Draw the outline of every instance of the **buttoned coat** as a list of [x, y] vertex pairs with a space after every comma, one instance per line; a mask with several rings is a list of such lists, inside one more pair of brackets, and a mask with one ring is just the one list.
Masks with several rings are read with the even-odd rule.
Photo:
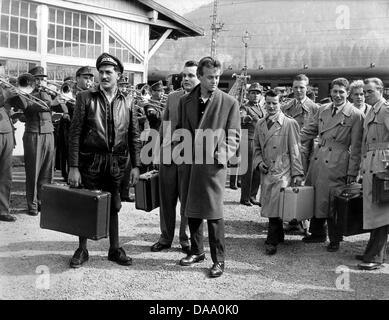
[[[242, 121], [241, 122], [241, 126], [242, 130], [247, 128], [248, 132], [248, 140], [253, 140], [254, 138], [254, 134], [256, 125], [260, 119], [264, 118], [266, 114], [266, 111], [263, 105], [262, 100], [261, 102], [255, 105], [249, 102], [248, 102], [240, 107], [240, 112]], [[253, 119], [247, 122], [243, 122], [243, 118], [248, 115]]]
[[330, 189], [345, 185], [347, 176], [357, 176], [359, 171], [361, 156], [361, 150], [364, 116], [362, 112], [351, 105], [348, 101], [342, 110], [332, 117], [332, 109], [333, 103], [321, 106], [316, 114], [307, 126], [304, 126], [301, 132], [301, 139], [302, 143], [308, 140], [316, 138], [319, 134], [319, 144], [315, 149], [309, 167], [306, 181], [306, 185], [314, 186], [315, 190], [315, 205], [314, 216], [317, 218], [328, 218], [330, 215]]
[[266, 174], [261, 173], [261, 188], [260, 201], [262, 205], [261, 214], [264, 217], [279, 217], [279, 211], [280, 189], [290, 185], [292, 177], [304, 174], [302, 165], [299, 145], [300, 143], [299, 131], [300, 131], [297, 121], [284, 115], [281, 111], [277, 119], [271, 128], [268, 130], [266, 118], [259, 120], [255, 130], [254, 143], [254, 154], [253, 167], [255, 168], [262, 162], [269, 168], [269, 172]]
[[[300, 130], [309, 123], [310, 119], [318, 112], [319, 106], [310, 99], [307, 96], [303, 104], [299, 104], [297, 99], [293, 99], [289, 101], [280, 108], [284, 113], [297, 121], [300, 127]], [[309, 159], [312, 154], [314, 144], [312, 139], [301, 144], [301, 154], [304, 171], [306, 174], [308, 169], [309, 163]]]
[[364, 220], [363, 225], [364, 229], [374, 229], [382, 226], [389, 225], [389, 204], [376, 204], [372, 202], [372, 184], [373, 174], [381, 171], [385, 171], [385, 162], [389, 162], [389, 102], [382, 98], [377, 104], [370, 109], [366, 117], [364, 125], [362, 149], [363, 156], [362, 161], [363, 185], [363, 214]]
[[[182, 205], [185, 207], [185, 215], [188, 217], [213, 220], [223, 218], [223, 204], [227, 170], [227, 162], [235, 153], [239, 145], [240, 127], [239, 104], [236, 99], [218, 89], [215, 90], [209, 99], [202, 118], [199, 111], [199, 100], [201, 87], [198, 85], [187, 95], [181, 98], [179, 105], [179, 117], [177, 125], [177, 129], [183, 129], [190, 134], [189, 140], [185, 140], [185, 146], [189, 142], [191, 147], [190, 149], [184, 149], [184, 153], [192, 150], [192, 155], [189, 159], [191, 163], [186, 163], [179, 165], [178, 174], [179, 172], [180, 189]], [[195, 129], [205, 130], [209, 128], [213, 132], [223, 132], [226, 136], [220, 140], [219, 148], [209, 148], [201, 137], [201, 131]], [[202, 150], [204, 155], [210, 157], [212, 161], [208, 164], [204, 163], [204, 157], [200, 157], [196, 150]], [[226, 138], [228, 135], [228, 145], [226, 145]]]

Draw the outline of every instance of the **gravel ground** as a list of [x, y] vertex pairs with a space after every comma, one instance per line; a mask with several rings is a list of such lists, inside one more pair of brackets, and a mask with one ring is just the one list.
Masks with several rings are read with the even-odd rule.
[[[264, 243], [266, 236], [267, 219], [261, 218], [258, 207], [247, 208], [239, 205], [240, 190], [226, 189], [225, 200], [226, 247], [226, 270], [222, 277], [214, 279], [207, 278], [207, 270], [212, 264], [206, 239], [206, 261], [190, 267], [182, 267], [177, 263], [184, 255], [180, 250], [178, 239], [174, 240], [172, 248], [156, 253], [150, 251], [150, 247], [159, 237], [159, 216], [158, 209], [148, 213], [136, 210], [133, 203], [124, 203], [120, 215], [120, 237], [122, 246], [133, 259], [133, 266], [123, 267], [107, 260], [108, 239], [89, 241], [90, 260], [80, 269], [69, 269], [69, 261], [78, 244], [78, 239], [73, 236], [39, 228], [39, 216], [33, 217], [25, 214], [24, 183], [18, 182], [13, 184], [12, 199], [12, 208], [18, 220], [14, 223], [0, 222], [0, 299], [117, 299], [164, 300], [170, 299], [195, 300], [214, 300], [311, 299], [317, 300], [362, 299], [389, 299], [389, 266], [370, 272], [357, 270], [354, 255], [362, 252], [368, 239], [368, 234], [345, 238], [338, 253], [330, 253], [325, 250], [325, 244], [303, 244], [300, 235], [287, 235], [285, 243], [280, 245], [276, 255], [269, 257], [264, 254]], [[347, 268], [346, 272], [339, 273], [340, 266]]]

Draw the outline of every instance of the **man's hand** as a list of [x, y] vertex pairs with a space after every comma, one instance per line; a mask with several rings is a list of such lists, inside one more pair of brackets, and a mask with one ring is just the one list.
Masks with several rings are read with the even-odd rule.
[[263, 162], [261, 162], [258, 166], [259, 169], [262, 173], [267, 174], [269, 170], [268, 166]]
[[70, 121], [70, 117], [68, 113], [63, 113], [62, 119], [63, 118], [65, 120], [66, 120]]
[[157, 113], [157, 112], [154, 108], [150, 108], [147, 110], [147, 114], [149, 115], [153, 115], [154, 117]]
[[357, 178], [356, 176], [352, 176], [348, 175], [346, 181], [347, 179], [346, 184], [351, 184], [356, 182], [356, 178]]
[[130, 175], [130, 179], [129, 181], [131, 186], [133, 186], [137, 184], [139, 180], [140, 173], [139, 168], [135, 167], [136, 168], [131, 169]]
[[291, 186], [294, 187], [301, 186], [303, 181], [303, 176], [296, 176], [292, 177], [292, 179]]
[[247, 115], [243, 117], [243, 123], [248, 123], [252, 121], [254, 119], [249, 115]]
[[70, 167], [68, 177], [68, 183], [69, 183], [71, 187], [78, 187], [80, 186], [82, 181], [81, 180], [81, 175], [79, 171], [78, 167]]

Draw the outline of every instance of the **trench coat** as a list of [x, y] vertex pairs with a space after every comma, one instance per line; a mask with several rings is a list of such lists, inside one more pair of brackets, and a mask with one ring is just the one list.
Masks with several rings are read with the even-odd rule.
[[342, 110], [332, 117], [332, 107], [333, 103], [321, 106], [308, 125], [303, 127], [301, 131], [301, 142], [316, 138], [319, 135], [318, 143], [310, 160], [310, 164], [305, 185], [315, 186], [315, 201], [314, 218], [329, 218], [332, 214], [330, 211], [330, 192], [332, 188], [343, 187], [346, 183], [347, 176], [357, 176], [359, 171], [361, 158], [361, 150], [364, 116], [362, 112], [351, 105], [351, 103], [347, 102]]
[[300, 131], [298, 123], [293, 119], [288, 117], [281, 112], [279, 112], [278, 118], [270, 129], [267, 128], [266, 118], [261, 119], [257, 124], [254, 137], [254, 154], [253, 167], [255, 168], [262, 162], [268, 166], [269, 172], [266, 174], [261, 173], [261, 188], [260, 201], [262, 205], [261, 216], [270, 218], [279, 217], [279, 202], [281, 193], [280, 189], [290, 186], [292, 176], [304, 176], [299, 147], [300, 143], [299, 131]]
[[[296, 98], [289, 101], [281, 107], [281, 110], [287, 115], [291, 117], [297, 121], [300, 127], [300, 130], [311, 121], [310, 120], [317, 112], [320, 107], [307, 97], [306, 98], [300, 107]], [[309, 160], [312, 153], [314, 144], [313, 140], [309, 140], [300, 146], [301, 155], [304, 171], [306, 174], [308, 169], [309, 164]]]
[[377, 228], [382, 226], [389, 225], [389, 204], [378, 204], [372, 203], [372, 184], [373, 174], [381, 171], [385, 171], [385, 161], [389, 161], [389, 102], [382, 98], [376, 105], [371, 108], [366, 117], [364, 125], [362, 148], [362, 152], [363, 156], [362, 160], [363, 188], [363, 227], [368, 230]]
[[[184, 209], [185, 216], [193, 218], [214, 220], [223, 218], [223, 206], [224, 194], [227, 172], [227, 161], [234, 156], [239, 146], [240, 130], [239, 104], [236, 99], [218, 89], [215, 90], [209, 99], [202, 118], [199, 113], [200, 84], [187, 95], [182, 97], [179, 104], [179, 115], [176, 129], [185, 129], [190, 135], [185, 142], [186, 146], [189, 141], [192, 147], [183, 151], [188, 152], [192, 150], [191, 163], [178, 164], [178, 172], [182, 205]], [[223, 132], [219, 144], [219, 148], [209, 148], [201, 137], [201, 133], [198, 129], [203, 130], [210, 129], [216, 132]], [[172, 137], [174, 141], [178, 140], [177, 135], [180, 130], [176, 130]], [[204, 156], [199, 160], [199, 153], [195, 151], [200, 149]], [[210, 160], [208, 164], [204, 162], [206, 157]]]

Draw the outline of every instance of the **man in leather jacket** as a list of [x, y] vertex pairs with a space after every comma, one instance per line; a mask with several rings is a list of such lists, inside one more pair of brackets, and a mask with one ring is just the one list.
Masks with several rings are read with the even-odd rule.
[[[130, 155], [132, 167], [130, 178], [130, 184], [136, 184], [139, 178], [140, 154], [140, 137], [137, 118], [134, 113], [134, 105], [131, 97], [125, 97], [118, 89], [117, 82], [123, 71], [123, 64], [115, 57], [104, 52], [96, 61], [96, 67], [99, 72], [100, 86], [81, 92], [77, 95], [75, 108], [69, 135], [69, 176], [68, 180], [71, 186], [76, 187], [82, 184], [86, 189], [96, 189], [111, 192], [111, 200], [109, 234], [110, 246], [108, 254], [108, 260], [127, 266], [132, 264], [132, 260], [119, 245], [119, 237], [118, 214], [121, 208], [120, 193], [120, 185], [126, 166], [128, 155]], [[70, 262], [70, 266], [74, 268], [80, 267], [89, 257], [87, 249], [87, 238], [79, 237], [79, 246]]]

